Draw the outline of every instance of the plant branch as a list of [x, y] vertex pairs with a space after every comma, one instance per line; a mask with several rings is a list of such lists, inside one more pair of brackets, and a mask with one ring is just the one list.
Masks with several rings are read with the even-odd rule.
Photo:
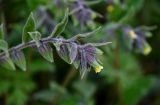
[[[14, 51], [15, 50], [22, 50], [29, 47], [33, 47], [36, 46], [36, 42], [33, 40], [31, 41], [26, 43], [22, 43], [16, 46], [11, 48], [8, 50], [9, 52], [10, 53]], [[46, 43], [50, 43], [48, 42], [52, 43], [51, 42], [53, 43], [59, 40], [59, 38], [42, 38], [40, 41], [40, 42], [45, 44]], [[5, 56], [5, 52], [1, 52], [3, 53], [0, 53], [0, 58], [4, 57]], [[64, 43], [68, 43], [68, 41], [63, 40]]]

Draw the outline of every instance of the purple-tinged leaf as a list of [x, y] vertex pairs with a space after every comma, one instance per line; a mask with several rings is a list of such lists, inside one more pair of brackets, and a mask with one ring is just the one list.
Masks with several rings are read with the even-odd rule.
[[90, 69], [90, 66], [89, 68], [88, 64], [85, 51], [83, 50], [85, 49], [81, 49], [80, 52], [80, 74], [82, 79]]
[[1, 58], [0, 61], [1, 66], [5, 68], [11, 70], [9, 69], [14, 70], [15, 70], [15, 66], [11, 59], [10, 58], [5, 56], [6, 57]]
[[40, 47], [38, 47], [38, 50], [41, 55], [47, 60], [51, 62], [55, 61], [53, 59], [53, 51], [49, 44], [47, 44], [41, 43]]
[[71, 65], [75, 59], [77, 55], [77, 44], [73, 43], [70, 43], [68, 47], [69, 51], [70, 63]]
[[58, 55], [65, 61], [68, 63], [70, 63], [71, 62], [69, 56], [69, 50], [67, 46], [67, 44], [63, 44], [60, 46], [60, 50], [59, 51], [57, 50]]
[[20, 51], [14, 50], [11, 55], [11, 57], [13, 61], [18, 67], [24, 71], [26, 71], [26, 60], [24, 55], [22, 51]]

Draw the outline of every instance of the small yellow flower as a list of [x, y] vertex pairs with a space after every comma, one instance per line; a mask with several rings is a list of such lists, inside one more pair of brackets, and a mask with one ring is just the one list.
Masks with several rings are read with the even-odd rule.
[[103, 66], [96, 66], [95, 69], [96, 74], [97, 73], [101, 72], [101, 71], [103, 68]]
[[151, 51], [152, 49], [148, 44], [148, 46], [144, 48], [144, 55], [148, 55]]
[[132, 39], [136, 39], [137, 37], [136, 33], [132, 30], [130, 30], [129, 34]]
[[112, 12], [114, 10], [114, 6], [112, 5], [108, 5], [107, 7], [107, 11], [110, 12]]

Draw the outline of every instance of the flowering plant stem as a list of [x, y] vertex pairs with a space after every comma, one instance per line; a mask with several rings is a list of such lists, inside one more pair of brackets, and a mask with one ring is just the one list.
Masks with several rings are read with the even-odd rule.
[[[16, 46], [9, 49], [9, 52], [11, 52], [15, 50], [15, 49], [18, 50], [22, 50], [29, 47], [33, 47], [36, 46], [36, 43], [33, 39], [32, 41], [24, 43], [22, 43]], [[39, 41], [45, 44], [46, 43], [53, 43], [57, 41], [59, 39], [57, 38], [43, 38]], [[1, 53], [0, 54], [0, 58], [6, 55], [5, 54], [4, 52], [3, 52]], [[63, 41], [65, 43], [69, 43], [67, 41]]]
[[[119, 105], [124, 105], [124, 103], [122, 97], [122, 88], [121, 90], [122, 87], [120, 81], [121, 83], [120, 79], [121, 80], [118, 75], [116, 78], [116, 80], [115, 87], [117, 95], [117, 97]], [[117, 73], [121, 72], [119, 71], [120, 69], [120, 50], [119, 46], [120, 48], [118, 41], [115, 49], [115, 65], [114, 66]]]

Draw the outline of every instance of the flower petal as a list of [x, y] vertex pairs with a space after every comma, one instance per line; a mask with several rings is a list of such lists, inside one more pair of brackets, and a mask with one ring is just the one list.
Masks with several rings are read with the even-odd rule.
[[90, 72], [90, 67], [87, 61], [86, 54], [86, 53], [83, 48], [82, 50], [81, 48], [80, 53], [80, 74], [82, 79], [86, 74], [89, 70]]

